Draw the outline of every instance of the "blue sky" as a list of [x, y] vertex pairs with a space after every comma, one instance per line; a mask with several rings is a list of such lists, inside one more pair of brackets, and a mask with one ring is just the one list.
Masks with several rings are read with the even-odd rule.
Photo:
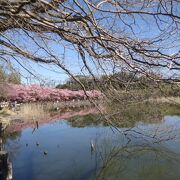
[[[144, 39], [155, 38], [160, 32], [157, 27], [154, 19], [146, 15], [142, 17], [135, 15], [136, 25], [132, 25], [135, 35], [132, 33], [131, 29], [124, 25], [118, 18], [113, 15], [105, 14], [109, 17], [105, 20], [102, 20], [100, 23], [101, 27], [108, 28], [112, 22], [113, 23], [112, 19], [116, 19], [114, 30], [120, 33], [123, 29], [129, 37], [131, 37], [137, 40], [140, 39]], [[78, 55], [77, 51], [68, 43], [61, 40], [55, 35], [50, 34], [49, 37], [53, 38], [53, 41], [48, 42], [48, 46], [51, 52], [55, 54], [61, 61], [73, 74], [77, 75], [82, 73], [82, 69], [83, 65], [81, 60]], [[44, 79], [49, 81], [53, 81], [56, 83], [61, 83], [68, 79], [68, 75], [64, 71], [57, 67], [50, 65], [40, 64], [34, 63], [31, 61], [27, 61], [27, 59], [18, 58], [18, 61], [23, 64], [26, 68], [34, 74], [40, 79]], [[11, 38], [14, 42], [32, 52], [37, 55], [44, 56], [48, 56], [42, 49], [38, 49], [35, 43], [29, 38], [27, 36], [23, 31], [15, 30], [10, 32], [6, 32], [6, 35]], [[20, 71], [23, 76], [22, 79], [23, 83], [38, 83], [40, 82], [36, 79], [33, 80], [33, 76], [31, 75], [23, 68], [16, 62], [11, 60], [19, 71]], [[178, 41], [174, 42], [179, 46], [172, 48], [169, 40], [164, 41], [164, 51], [169, 54], [171, 54], [180, 49], [180, 43], [178, 38], [176, 40], [177, 34], [172, 34], [170, 38]], [[90, 57], [87, 56], [88, 62], [93, 72], [97, 75], [102, 73], [102, 70], [96, 69], [92, 62]], [[163, 18], [163, 21], [167, 21], [162, 25], [163, 28], [167, 28], [167, 33], [170, 29], [169, 27], [170, 23], [170, 19]], [[33, 34], [33, 36], [41, 45], [45, 46], [46, 42], [43, 42], [41, 38], [37, 34]], [[134, 21], [125, 15], [121, 18], [129, 24]], [[104, 67], [106, 66], [107, 73], [111, 73], [111, 68], [108, 63], [104, 63]], [[87, 70], [83, 69], [83, 73], [87, 74]], [[31, 82], [29, 78], [28, 80], [24, 77], [31, 77]], [[101, 17], [97, 12], [96, 17]], [[109, 8], [107, 5], [103, 8]], [[108, 19], [109, 24], [106, 23]], [[165, 36], [161, 37], [165, 39]]]
[[[18, 64], [15, 59], [12, 59], [8, 58], [13, 64], [20, 72], [22, 75], [22, 82], [25, 83], [40, 83], [39, 79], [42, 80], [53, 81], [56, 83], [61, 83], [67, 80], [69, 77], [65, 72], [58, 67], [57, 67], [53, 65], [38, 63], [33, 62], [21, 57], [17, 58], [16, 59], [18, 60]], [[62, 63], [66, 64], [66, 67], [75, 74], [79, 74], [80, 72], [81, 60], [80, 62], [79, 57], [76, 51], [66, 43], [64, 41], [63, 45], [67, 46], [67, 48], [62, 47], [62, 46], [61, 42], [60, 44], [53, 42], [48, 46], [51, 48], [51, 52], [55, 54], [61, 61], [62, 59]], [[13, 39], [14, 44], [18, 44], [19, 47], [22, 47], [26, 49], [36, 55], [41, 56], [47, 56], [47, 54], [42, 50], [36, 50], [38, 49], [31, 39], [26, 36], [22, 31], [18, 31], [12, 32], [7, 32], [6, 34], [9, 38]], [[37, 78], [33, 77], [28, 71], [29, 71], [37, 77]], [[40, 42], [40, 39], [37, 39], [37, 42]]]

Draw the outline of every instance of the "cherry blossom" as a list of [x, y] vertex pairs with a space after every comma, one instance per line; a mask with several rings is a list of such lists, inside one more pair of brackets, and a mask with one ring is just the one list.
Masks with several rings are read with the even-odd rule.
[[60, 89], [54, 88], [44, 87], [37, 85], [28, 85], [30, 86], [24, 85], [18, 85], [10, 84], [8, 85], [7, 96], [8, 100], [12, 101], [25, 102], [45, 101], [65, 101], [77, 99], [81, 100], [83, 99], [87, 99], [87, 95], [90, 98], [95, 99], [103, 97], [103, 95], [100, 91], [96, 90], [87, 91], [85, 92], [81, 90], [76, 91], [72, 91], [68, 89]]

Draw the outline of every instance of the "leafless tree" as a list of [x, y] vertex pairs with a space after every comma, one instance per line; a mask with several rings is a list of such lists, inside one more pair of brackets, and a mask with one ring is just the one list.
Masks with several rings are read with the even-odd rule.
[[[71, 0], [0, 0], [0, 58], [4, 61], [16, 62], [30, 73], [31, 73], [27, 65], [27, 61], [33, 61], [37, 63], [43, 63], [59, 67], [75, 80], [85, 89], [82, 83], [76, 77], [72, 71], [68, 68], [68, 64], [64, 56], [66, 49], [70, 49], [78, 53], [81, 61], [81, 71], [87, 73], [96, 81], [96, 74], [112, 74], [123, 70], [144, 76], [156, 82], [163, 80], [174, 83], [180, 83], [180, 52], [179, 54], [180, 44], [179, 32], [180, 24], [180, 2], [177, 0], [124, 0]], [[126, 84], [127, 88], [133, 79], [129, 79]]]
[[1, 44], [0, 55], [1, 59], [15, 61], [21, 58], [25, 61], [30, 60], [41, 63], [55, 64], [63, 69], [71, 76], [73, 76], [72, 72], [66, 67], [65, 62], [57, 53], [51, 50], [51, 43], [57, 44], [59, 48], [65, 48], [70, 47], [77, 51], [80, 55], [85, 68], [94, 77], [94, 71], [88, 61], [93, 61], [97, 67], [102, 69], [102, 71], [106, 73], [110, 71], [109, 68], [113, 71], [124, 68], [129, 71], [138, 72], [148, 77], [154, 71], [161, 73], [160, 78], [179, 81], [179, 70], [180, 66], [179, 53], [180, 41], [179, 43], [180, 8], [180, 4], [178, 0], [148, 0], [144, 1], [140, 0], [98, 0], [94, 1], [88, 0], [74, 0], [72, 1], [66, 0], [0, 0], [0, 46]]

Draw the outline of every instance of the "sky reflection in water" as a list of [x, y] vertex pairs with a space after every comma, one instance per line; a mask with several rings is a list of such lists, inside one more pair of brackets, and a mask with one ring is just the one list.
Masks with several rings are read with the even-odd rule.
[[[137, 122], [132, 132], [127, 131], [131, 141], [127, 145], [127, 138], [117, 131], [113, 132], [108, 126], [103, 126], [102, 123], [98, 124], [89, 123], [81, 125], [75, 121], [60, 120], [39, 126], [39, 129], [33, 132], [33, 128], [27, 128], [13, 136], [6, 139], [6, 149], [9, 151], [11, 159], [13, 163], [13, 170], [14, 180], [51, 180], [88, 179], [141, 179], [180, 179], [180, 174], [179, 170], [180, 166], [180, 142], [178, 138], [180, 125], [180, 116], [165, 116], [160, 122], [150, 124], [141, 122]], [[92, 140], [95, 145], [95, 152], [91, 151], [90, 143]], [[120, 128], [120, 130], [126, 130], [126, 128]], [[155, 136], [154, 140], [152, 142], [152, 136]], [[48, 155], [43, 155], [45, 151]], [[142, 131], [145, 135], [141, 135]], [[163, 141], [167, 139], [169, 141]]]

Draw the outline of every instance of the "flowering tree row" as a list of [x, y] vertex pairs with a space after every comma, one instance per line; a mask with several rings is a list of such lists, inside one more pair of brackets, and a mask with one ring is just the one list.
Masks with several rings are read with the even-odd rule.
[[45, 101], [63, 101], [76, 99], [83, 100], [81, 99], [86, 99], [87, 97], [95, 99], [98, 98], [102, 97], [102, 93], [101, 92], [96, 90], [86, 91], [86, 94], [84, 91], [80, 90], [76, 91], [72, 91], [67, 89], [59, 89], [46, 87], [42, 87], [38, 85], [32, 85], [28, 86], [24, 85], [19, 85], [9, 84], [7, 90], [7, 99], [11, 101], [26, 102]]

